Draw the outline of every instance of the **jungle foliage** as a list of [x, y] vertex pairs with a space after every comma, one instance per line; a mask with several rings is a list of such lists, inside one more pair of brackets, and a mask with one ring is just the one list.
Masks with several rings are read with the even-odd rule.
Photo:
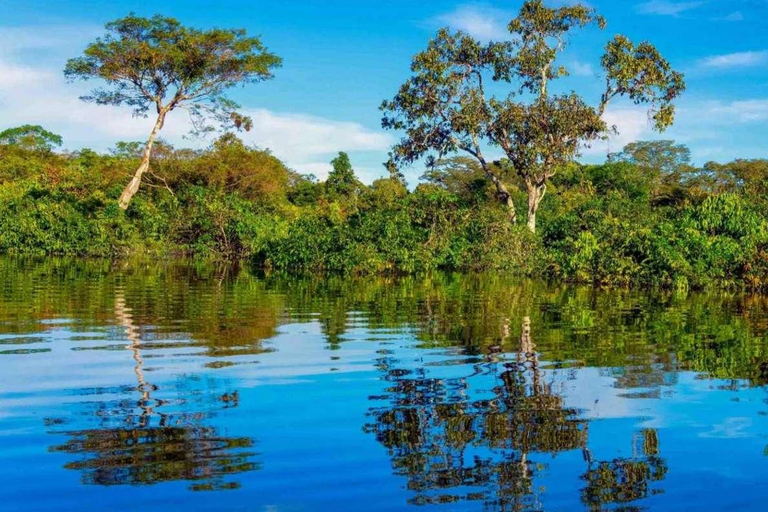
[[[85, 101], [131, 107], [137, 116], [157, 110], [156, 124], [147, 142], [119, 142], [108, 153], [59, 151], [63, 138], [35, 124], [0, 131], [0, 253], [64, 254], [109, 257], [140, 253], [158, 255], [185, 254], [224, 259], [245, 258], [268, 270], [314, 273], [333, 272], [348, 274], [416, 273], [434, 270], [497, 271], [606, 285], [654, 285], [675, 288], [697, 288], [712, 284], [768, 290], [768, 160], [748, 160], [692, 166], [689, 149], [672, 141], [636, 141], [598, 166], [578, 163], [581, 149], [613, 132], [602, 117], [609, 102], [619, 98], [647, 107], [654, 127], [660, 131], [673, 124], [677, 97], [685, 90], [684, 77], [649, 43], [634, 44], [620, 34], [607, 41], [601, 63], [606, 90], [596, 104], [557, 89], [558, 80], [569, 73], [556, 62], [572, 33], [590, 26], [605, 29], [605, 20], [590, 7], [576, 4], [549, 9], [539, 0], [527, 0], [509, 25], [510, 41], [483, 43], [464, 33], [443, 29], [413, 61], [411, 74], [392, 100], [383, 102], [383, 127], [398, 130], [404, 137], [394, 146], [386, 167], [390, 176], [365, 185], [357, 176], [349, 156], [340, 151], [325, 182], [293, 170], [265, 149], [248, 146], [230, 132], [222, 134], [205, 150], [175, 148], [158, 138], [166, 115], [176, 107], [189, 109], [195, 128], [204, 133], [212, 120], [229, 129], [250, 128], [251, 122], [225, 94], [235, 85], [269, 80], [283, 61], [242, 30], [196, 30], [165, 17], [142, 18], [131, 15], [105, 25], [107, 33], [65, 66], [66, 77], [100, 82]], [[414, 189], [407, 186], [400, 167], [425, 158], [425, 172]], [[491, 162], [481, 152], [492, 147], [504, 158]], [[527, 227], [514, 221], [526, 215]]]
[[[359, 274], [424, 272], [432, 270], [497, 271], [607, 285], [652, 285], [693, 289], [713, 284], [765, 289], [768, 285], [768, 160], [740, 160], [723, 164], [690, 165], [687, 149], [670, 141], [636, 142], [601, 165], [572, 164], [561, 168], [550, 184], [557, 193], [545, 197], [537, 235], [508, 222], [506, 206], [497, 202], [496, 191], [475, 159], [463, 157], [445, 158], [429, 168], [416, 187], [409, 190], [396, 173], [365, 186], [356, 176], [347, 154], [341, 153], [332, 161], [333, 170], [325, 182], [297, 173], [266, 150], [250, 147], [231, 134], [221, 136], [205, 150], [177, 149], [162, 141], [156, 146], [146, 184], [125, 212], [116, 205], [124, 183], [142, 157], [142, 143], [121, 143], [104, 155], [87, 149], [72, 153], [54, 152], [45, 140], [52, 140], [49, 132], [40, 132], [43, 140], [33, 141], [34, 134], [0, 145], [0, 254], [64, 254], [111, 257], [140, 253], [159, 255], [190, 254], [208, 258], [247, 258], [258, 266], [277, 271]], [[525, 198], [525, 186], [522, 181], [509, 189], [514, 198]]]

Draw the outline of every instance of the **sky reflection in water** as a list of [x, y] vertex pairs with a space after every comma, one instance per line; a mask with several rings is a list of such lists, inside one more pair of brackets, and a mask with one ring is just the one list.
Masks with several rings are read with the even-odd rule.
[[200, 509], [459, 509], [741, 508], [760, 510], [766, 498], [768, 411], [768, 302], [763, 298], [723, 294], [683, 295], [643, 292], [609, 292], [483, 276], [438, 276], [396, 279], [295, 279], [258, 275], [246, 269], [183, 263], [47, 260], [39, 262], [3, 259], [0, 263], [0, 493], [2, 508], [161, 509], [172, 505]]

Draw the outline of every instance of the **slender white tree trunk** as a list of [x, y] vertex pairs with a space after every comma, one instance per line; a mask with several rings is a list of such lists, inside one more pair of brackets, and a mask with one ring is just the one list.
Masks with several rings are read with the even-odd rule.
[[514, 203], [511, 196], [504, 186], [502, 185], [503, 190], [499, 192], [502, 200], [505, 204], [507, 208], [510, 222], [513, 224], [517, 224], [517, 214]]
[[141, 182], [143, 174], [147, 171], [149, 167], [152, 148], [158, 133], [162, 129], [167, 110], [160, 110], [157, 120], [149, 137], [146, 143], [141, 163], [130, 182], [123, 191], [119, 199], [119, 207], [124, 210], [127, 209], [134, 195], [138, 192]]
[[527, 226], [532, 233], [536, 233], [536, 216], [539, 205], [546, 192], [546, 184], [536, 184], [530, 183], [527, 185], [528, 203], [528, 209]]
[[533, 233], [536, 233], [536, 212], [533, 210], [529, 209], [528, 213], [527, 222], [527, 226], [529, 230]]

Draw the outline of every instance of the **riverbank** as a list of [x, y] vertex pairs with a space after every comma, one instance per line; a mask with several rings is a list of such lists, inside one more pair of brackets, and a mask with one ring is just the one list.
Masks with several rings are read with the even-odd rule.
[[[0, 254], [63, 255], [116, 258], [140, 254], [157, 256], [188, 255], [210, 259], [244, 259], [253, 265], [274, 271], [348, 274], [417, 273], [438, 270], [470, 272], [503, 271], [523, 276], [615, 286], [656, 286], [672, 288], [734, 287], [758, 290], [768, 287], [768, 209], [763, 192], [768, 172], [736, 175], [745, 162], [699, 169], [689, 166], [670, 172], [627, 161], [562, 169], [540, 207], [538, 232], [534, 235], [523, 226], [512, 225], [479, 170], [465, 159], [452, 159], [429, 171], [415, 189], [409, 190], [397, 175], [365, 185], [356, 178], [351, 166], [335, 170], [325, 183], [294, 172], [268, 152], [246, 146], [227, 135], [202, 152], [160, 145], [148, 182], [125, 212], [117, 208], [117, 197], [138, 161], [138, 147], [123, 143], [106, 155], [87, 150], [69, 154], [0, 145]], [[512, 197], [519, 208], [524, 203], [524, 193], [515, 190]]]

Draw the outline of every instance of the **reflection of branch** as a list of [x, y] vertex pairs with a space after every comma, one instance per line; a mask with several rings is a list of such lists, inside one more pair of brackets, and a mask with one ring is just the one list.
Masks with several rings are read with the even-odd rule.
[[136, 363], [134, 369], [138, 383], [137, 390], [142, 394], [138, 404], [142, 410], [141, 419], [141, 426], [146, 428], [150, 415], [154, 412], [150, 404], [151, 398], [150, 391], [155, 389], [153, 385], [147, 383], [144, 374], [143, 367], [144, 363], [141, 353], [141, 345], [140, 328], [134, 324], [131, 312], [132, 310], [126, 307], [124, 295], [122, 289], [117, 289], [115, 293], [115, 315], [119, 324], [125, 328], [127, 338], [132, 342], [126, 348], [133, 352], [133, 358]]
[[535, 345], [531, 335], [531, 321], [530, 317], [524, 317], [522, 325], [522, 330], [520, 340], [520, 346], [518, 354], [518, 364], [530, 363], [532, 375], [532, 393], [535, 397], [543, 392], [541, 380], [538, 358]]
[[[532, 394], [537, 396], [538, 384], [538, 365], [536, 361], [535, 348], [531, 335], [531, 321], [530, 317], [524, 317], [522, 326], [518, 356], [518, 363], [523, 364], [530, 361], [532, 363], [531, 367], [533, 374], [533, 385]], [[522, 478], [526, 481], [529, 479], [527, 451], [521, 448], [520, 467]]]
[[664, 481], [668, 469], [665, 460], [660, 456], [658, 434], [655, 429], [646, 429], [633, 435], [633, 453], [631, 458], [618, 458], [606, 461], [594, 460], [589, 449], [585, 447], [583, 451], [586, 469], [581, 478], [588, 483], [582, 491], [582, 501], [594, 510], [601, 510], [604, 505], [611, 503], [626, 503], [645, 498], [660, 491], [651, 488], [652, 483]]

